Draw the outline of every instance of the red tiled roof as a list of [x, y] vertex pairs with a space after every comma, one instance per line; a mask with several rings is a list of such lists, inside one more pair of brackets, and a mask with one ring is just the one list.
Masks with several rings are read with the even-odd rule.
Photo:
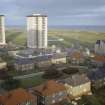
[[93, 60], [101, 62], [105, 62], [105, 56], [101, 55], [95, 55], [95, 57], [93, 57]]
[[83, 56], [82, 53], [78, 52], [74, 52], [71, 56], [73, 58], [79, 59], [84, 57]]
[[50, 80], [45, 84], [43, 84], [32, 89], [38, 91], [39, 92], [43, 95], [46, 96], [51, 95], [58, 92], [66, 90], [63, 84], [57, 83], [56, 81]]
[[7, 105], [17, 105], [31, 100], [32, 102], [33, 100], [36, 101], [36, 97], [32, 95], [32, 94], [27, 92], [26, 90], [20, 88], [9, 92], [2, 96], [0, 96], [0, 104]]

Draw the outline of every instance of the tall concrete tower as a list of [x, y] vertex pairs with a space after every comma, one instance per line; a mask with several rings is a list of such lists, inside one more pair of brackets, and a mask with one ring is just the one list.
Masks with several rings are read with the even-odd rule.
[[27, 16], [27, 47], [32, 48], [47, 48], [47, 42], [48, 44], [47, 35], [47, 22], [48, 24], [47, 19], [49, 18], [45, 15], [37, 14], [32, 14], [34, 15]]
[[6, 44], [5, 35], [5, 16], [4, 15], [0, 15], [0, 45], [5, 45]]

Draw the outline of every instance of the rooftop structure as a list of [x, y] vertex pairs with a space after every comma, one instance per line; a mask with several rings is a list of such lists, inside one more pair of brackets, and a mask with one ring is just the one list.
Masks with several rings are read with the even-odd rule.
[[5, 45], [6, 44], [5, 35], [5, 16], [4, 15], [0, 15], [0, 45]]
[[27, 105], [29, 104], [29, 103], [33, 105], [37, 105], [35, 104], [36, 102], [36, 97], [26, 91], [26, 90], [19, 88], [20, 89], [13, 90], [8, 92], [2, 96], [0, 96], [0, 105], [24, 105], [22, 104]]

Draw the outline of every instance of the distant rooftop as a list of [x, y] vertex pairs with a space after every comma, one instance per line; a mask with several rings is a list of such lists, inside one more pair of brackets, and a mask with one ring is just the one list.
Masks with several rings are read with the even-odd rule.
[[99, 69], [95, 70], [97, 71], [92, 71], [89, 73], [88, 74], [89, 79], [93, 80], [97, 80], [102, 79], [105, 77], [105, 69], [103, 68]]
[[33, 13], [32, 15], [28, 15], [27, 17], [47, 17], [47, 15], [37, 14]]
[[105, 40], [98, 40], [97, 39], [96, 44], [100, 44], [101, 42], [105, 43]]

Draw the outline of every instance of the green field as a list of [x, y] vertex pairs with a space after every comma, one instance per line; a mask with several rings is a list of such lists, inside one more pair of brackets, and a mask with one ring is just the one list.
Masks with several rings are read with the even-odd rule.
[[63, 44], [67, 46], [71, 46], [73, 44], [77, 44], [78, 45], [79, 44], [83, 46], [87, 46], [88, 47], [93, 45], [96, 41], [97, 40], [101, 39], [105, 39], [105, 33], [90, 32], [82, 31], [77, 31], [63, 30], [53, 30], [49, 31], [49, 36], [51, 36], [56, 37], [56, 36], [64, 39], [64, 40]]
[[23, 45], [27, 44], [26, 43], [26, 33], [24, 31], [20, 30], [10, 30], [6, 31], [6, 39], [7, 43], [12, 42], [16, 44]]
[[[55, 41], [49, 42], [50, 47], [52, 45], [62, 46], [61, 45], [65, 47], [69, 47], [73, 44], [74, 45], [81, 45], [87, 47], [85, 46], [90, 47], [94, 46], [92, 45], [97, 41], [95, 40], [101, 39], [105, 39], [105, 33], [92, 32], [80, 31], [74, 30], [76, 31], [66, 30], [62, 30], [59, 29], [55, 30], [49, 30], [48, 35], [48, 36], [50, 39], [53, 38], [62, 38], [65, 40], [63, 41]], [[16, 44], [22, 45], [26, 45], [26, 32], [23, 30], [15, 30], [11, 29], [11, 30], [6, 31], [6, 36], [7, 42], [12, 42]]]
[[21, 81], [21, 85], [23, 88], [27, 88], [32, 87], [39, 85], [44, 82], [46, 81], [46, 80], [42, 78], [42, 75], [38, 75], [31, 78], [23, 79]]

